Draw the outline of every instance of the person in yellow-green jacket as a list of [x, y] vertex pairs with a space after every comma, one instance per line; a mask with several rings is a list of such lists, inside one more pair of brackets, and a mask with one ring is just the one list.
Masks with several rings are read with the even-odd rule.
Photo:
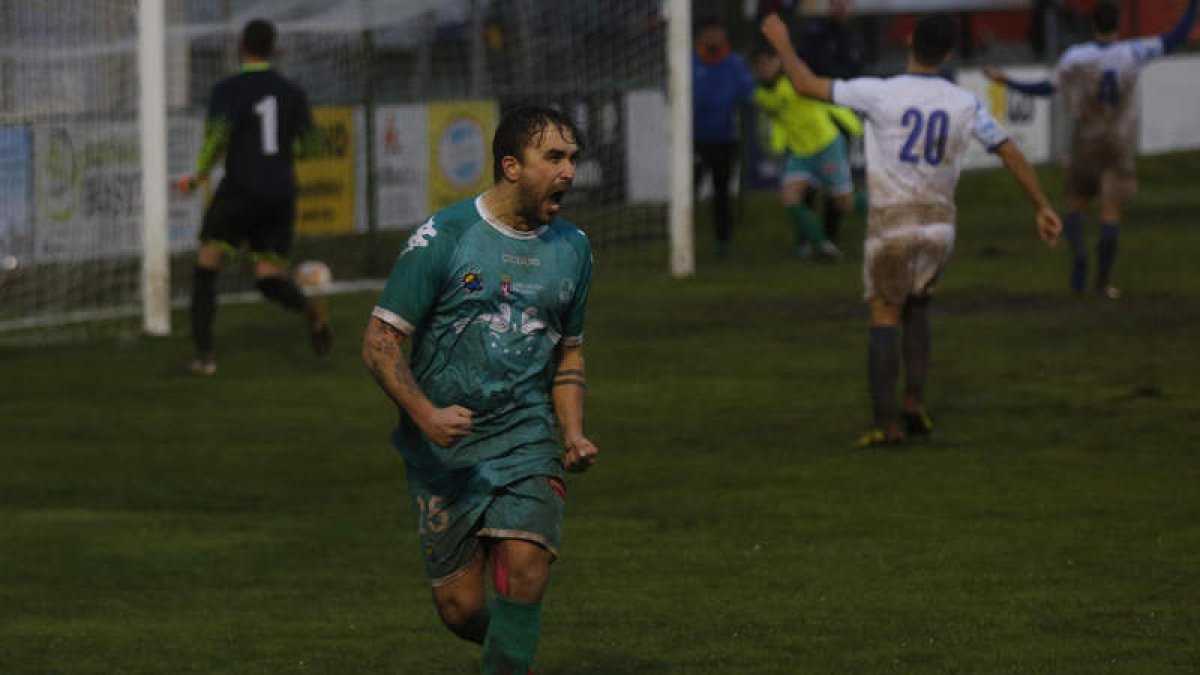
[[827, 236], [817, 215], [803, 201], [808, 186], [822, 188], [833, 196], [834, 206], [843, 214], [854, 208], [854, 187], [849, 164], [847, 145], [842, 129], [854, 135], [862, 135], [862, 123], [853, 111], [818, 100], [800, 96], [782, 73], [781, 60], [771, 47], [764, 45], [756, 49], [752, 56], [752, 67], [757, 83], [753, 101], [770, 117], [772, 150], [786, 153], [781, 179], [781, 199], [795, 226], [798, 254], [806, 257], [812, 254], [825, 261], [835, 261], [841, 258], [841, 252]]

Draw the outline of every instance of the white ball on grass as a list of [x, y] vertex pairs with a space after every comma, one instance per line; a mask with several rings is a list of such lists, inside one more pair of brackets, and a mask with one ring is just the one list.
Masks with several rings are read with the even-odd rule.
[[296, 266], [293, 276], [296, 284], [307, 293], [323, 292], [329, 288], [332, 282], [332, 273], [329, 267], [324, 262], [312, 260], [302, 262]]

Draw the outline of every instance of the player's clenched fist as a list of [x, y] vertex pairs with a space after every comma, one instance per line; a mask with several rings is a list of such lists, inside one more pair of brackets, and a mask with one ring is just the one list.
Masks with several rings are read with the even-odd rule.
[[583, 437], [567, 440], [564, 444], [565, 449], [564, 464], [567, 470], [573, 472], [580, 472], [585, 471], [595, 463], [598, 449], [591, 441]]
[[431, 414], [424, 420], [418, 421], [420, 428], [431, 441], [440, 447], [448, 447], [456, 443], [469, 434], [472, 429], [472, 412], [462, 406], [455, 405], [443, 408], [435, 408]]

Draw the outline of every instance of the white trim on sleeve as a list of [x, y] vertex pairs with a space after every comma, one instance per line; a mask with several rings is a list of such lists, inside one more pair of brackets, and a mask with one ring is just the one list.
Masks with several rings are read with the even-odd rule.
[[405, 319], [397, 314], [387, 309], [377, 305], [372, 311], [371, 316], [383, 321], [399, 331], [406, 336], [411, 334], [415, 329], [413, 325]]

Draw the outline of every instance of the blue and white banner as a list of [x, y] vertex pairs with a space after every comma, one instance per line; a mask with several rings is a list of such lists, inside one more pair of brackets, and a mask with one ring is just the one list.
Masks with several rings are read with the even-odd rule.
[[32, 133], [25, 127], [0, 127], [0, 263], [7, 264], [20, 263], [31, 258], [33, 245], [31, 200], [33, 191], [32, 150]]

